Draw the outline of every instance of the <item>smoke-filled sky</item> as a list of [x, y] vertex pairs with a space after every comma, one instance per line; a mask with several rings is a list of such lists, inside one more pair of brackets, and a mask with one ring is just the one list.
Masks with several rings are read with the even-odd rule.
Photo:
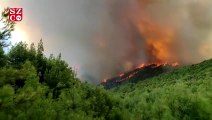
[[30, 44], [32, 42], [37, 43], [42, 37], [45, 48], [45, 52], [48, 56], [50, 53], [57, 54], [62, 53], [62, 57], [72, 66], [79, 67], [78, 74], [81, 79], [90, 81], [94, 83], [99, 83], [102, 79], [111, 77], [123, 71], [131, 69], [142, 63], [163, 62], [178, 62], [182, 64], [196, 63], [212, 57], [212, 0], [59, 0], [0, 0], [0, 10], [6, 7], [22, 7], [24, 11], [24, 16], [23, 21], [17, 24], [16, 29], [13, 35], [12, 43], [22, 40]]

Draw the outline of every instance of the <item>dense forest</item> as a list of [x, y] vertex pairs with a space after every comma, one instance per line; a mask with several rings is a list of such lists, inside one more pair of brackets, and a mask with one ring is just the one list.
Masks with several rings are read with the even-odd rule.
[[61, 59], [61, 55], [55, 56], [51, 55], [48, 58], [43, 54], [44, 50], [42, 39], [36, 47], [33, 43], [29, 46], [25, 43], [21, 42], [11, 47], [11, 48], [6, 55], [3, 48], [9, 46], [8, 41], [11, 36], [11, 32], [14, 30], [15, 24], [7, 19], [8, 14], [8, 10], [6, 8], [3, 14], [3, 18], [1, 20], [5, 25], [0, 32], [0, 118], [3, 119], [68, 119], [90, 119], [94, 118], [105, 119], [121, 119], [123, 111], [120, 104], [120, 100], [114, 96], [113, 96], [101, 87], [93, 86], [86, 83], [82, 83], [76, 76], [76, 74], [71, 67], [69, 67], [67, 63]]
[[157, 76], [144, 81], [141, 81], [135, 84], [131, 83], [115, 88], [111, 91], [117, 96], [118, 95], [123, 101], [125, 109], [127, 109], [129, 113], [133, 114], [133, 119], [140, 119], [144, 120], [151, 119], [185, 120], [211, 120], [212, 118], [212, 63], [212, 59], [210, 59], [198, 64], [187, 66], [182, 67], [175, 70], [170, 73]]
[[129, 83], [106, 91], [102, 86], [96, 86], [82, 82], [76, 77], [76, 73], [61, 57], [61, 53], [57, 56], [51, 55], [47, 58], [44, 54], [44, 49], [42, 40], [36, 45], [32, 44], [28, 45], [22, 42], [15, 44], [6, 54], [4, 48], [10, 45], [8, 41], [11, 36], [11, 32], [15, 29], [15, 23], [7, 20], [8, 13], [6, 9], [1, 20], [6, 25], [0, 31], [0, 119], [6, 120], [9, 119], [18, 119], [22, 120], [29, 119], [39, 119], [43, 120], [48, 119], [60, 119], [87, 120], [92, 119], [122, 120], [139, 119], [143, 120], [154, 119], [192, 119], [203, 119], [207, 120], [212, 118], [212, 59], [203, 62], [199, 64], [182, 67], [175, 70], [169, 73], [160, 75], [150, 79], [136, 83]]

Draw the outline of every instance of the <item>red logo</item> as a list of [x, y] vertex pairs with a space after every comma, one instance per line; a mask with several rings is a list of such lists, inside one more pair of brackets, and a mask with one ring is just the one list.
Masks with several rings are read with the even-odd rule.
[[9, 20], [16, 22], [18, 22], [22, 20], [23, 16], [23, 9], [21, 8], [9, 8]]

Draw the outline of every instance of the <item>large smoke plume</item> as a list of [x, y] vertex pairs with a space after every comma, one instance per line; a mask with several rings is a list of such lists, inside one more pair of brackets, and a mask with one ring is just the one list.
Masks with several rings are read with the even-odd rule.
[[98, 31], [94, 34], [92, 43], [93, 45], [92, 60], [88, 61], [87, 70], [87, 75], [95, 76], [97, 80], [113, 76], [121, 71], [131, 69], [142, 63], [161, 62], [178, 62], [181, 64], [194, 63], [204, 59], [206, 54], [207, 57], [212, 57], [211, 44], [212, 44], [210, 36], [212, 29], [212, 2], [208, 0], [136, 0], [110, 0], [106, 2], [108, 15], [106, 18], [99, 19], [102, 21]]
[[[18, 7], [22, 6], [24, 9], [24, 20], [21, 24], [27, 24], [24, 26], [31, 26], [27, 30], [29, 35], [33, 42], [41, 37], [44, 39], [45, 50], [46, 54], [52, 53], [56, 54], [61, 52], [63, 57], [70, 65], [77, 64], [79, 67], [78, 75], [83, 80], [90, 80], [91, 82], [98, 83], [103, 79], [112, 77], [123, 71], [131, 69], [143, 63], [150, 63], [155, 62], [159, 63], [168, 62], [178, 62], [181, 64], [187, 64], [199, 62], [205, 59], [212, 57], [212, 0], [60, 0], [28, 0], [24, 1], [20, 0], [18, 5], [14, 5], [11, 7]], [[10, 6], [15, 2], [11, 0], [6, 1], [0, 1], [0, 4], [6, 2]]]

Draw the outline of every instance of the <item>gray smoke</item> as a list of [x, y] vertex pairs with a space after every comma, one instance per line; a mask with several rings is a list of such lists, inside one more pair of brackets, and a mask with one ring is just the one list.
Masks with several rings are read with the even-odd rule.
[[[173, 42], [169, 44], [168, 50], [172, 55], [159, 62], [171, 61], [169, 62], [177, 61], [183, 64], [194, 63], [199, 62], [205, 59], [212, 57], [212, 29], [212, 0], [59, 0], [27, 0], [23, 1], [21, 0], [16, 3], [10, 0], [4, 2], [5, 7], [7, 6], [11, 7], [15, 6], [24, 8], [24, 28], [27, 29], [30, 40], [28, 41], [37, 43], [42, 36], [46, 50], [45, 51], [48, 56], [51, 53], [57, 54], [62, 53], [62, 56], [70, 65], [79, 67], [78, 74], [81, 79], [93, 82], [94, 83], [99, 83], [102, 79], [111, 77], [123, 71], [135, 67], [141, 63], [153, 62], [156, 61], [155, 51], [147, 45], [148, 43], [144, 34], [137, 29], [139, 25], [147, 25], [152, 22], [162, 28], [173, 28], [175, 36], [172, 40]], [[148, 34], [153, 35], [156, 33], [150, 31]], [[145, 20], [147, 17], [149, 21], [145, 24]]]

